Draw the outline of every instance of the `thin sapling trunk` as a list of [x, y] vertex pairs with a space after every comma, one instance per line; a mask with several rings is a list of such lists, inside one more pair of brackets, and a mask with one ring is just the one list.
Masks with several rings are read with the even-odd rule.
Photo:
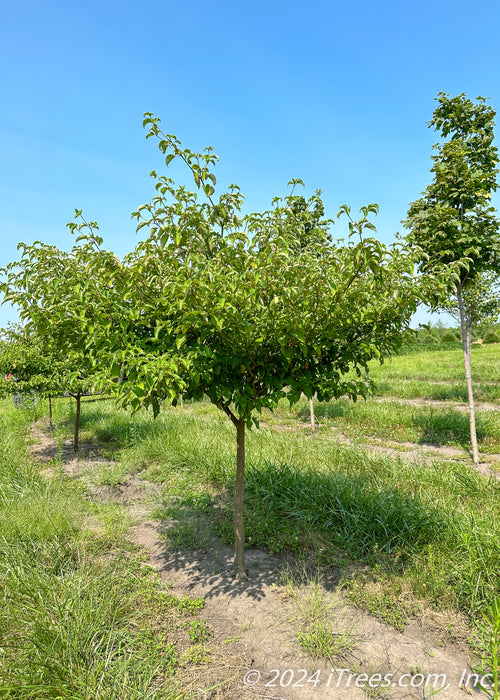
[[49, 407], [49, 420], [50, 428], [53, 432], [54, 427], [53, 424], [53, 418], [52, 405], [51, 396], [48, 397]]
[[472, 449], [472, 453], [474, 464], [478, 464], [480, 460], [477, 439], [475, 416], [475, 409], [473, 393], [471, 370], [471, 330], [470, 325], [467, 321], [465, 311], [462, 294], [462, 285], [459, 281], [456, 288], [457, 298], [460, 314], [463, 354], [464, 360], [465, 374], [468, 396], [470, 424], [470, 432]]
[[313, 397], [312, 399], [312, 396], [309, 400], [310, 416], [310, 421], [312, 430], [315, 431], [317, 426], [315, 418]]
[[79, 430], [80, 424], [81, 402], [81, 393], [76, 394], [72, 395], [76, 401], [76, 410], [74, 432], [74, 454], [78, 453], [79, 449]]
[[248, 579], [245, 568], [244, 551], [245, 538], [244, 533], [243, 510], [244, 483], [245, 469], [245, 438], [246, 420], [239, 418], [236, 423], [237, 437], [237, 459], [235, 489], [234, 500], [234, 521], [235, 543], [235, 571], [237, 580]]

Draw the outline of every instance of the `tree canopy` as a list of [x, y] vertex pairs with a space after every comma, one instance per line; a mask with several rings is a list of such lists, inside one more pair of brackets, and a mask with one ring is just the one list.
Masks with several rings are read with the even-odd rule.
[[87, 324], [82, 321], [90, 317], [96, 300], [90, 297], [87, 279], [90, 269], [83, 264], [89, 260], [94, 252], [94, 247], [78, 246], [78, 253], [68, 253], [38, 241], [32, 245], [20, 244], [21, 261], [11, 263], [2, 271], [3, 277], [0, 287], [4, 294], [4, 301], [9, 301], [18, 307], [23, 324], [7, 330], [0, 345], [0, 365], [15, 376], [15, 381], [4, 387], [17, 392], [35, 392], [39, 395], [47, 397], [69, 395], [76, 399], [76, 410], [74, 440], [74, 452], [79, 450], [79, 429], [81, 396], [91, 390], [93, 385], [91, 355], [88, 351]]
[[425, 271], [452, 265], [462, 285], [482, 271], [491, 270], [500, 271], [500, 246], [499, 223], [491, 203], [491, 194], [498, 189], [497, 177], [498, 149], [493, 145], [495, 112], [481, 96], [474, 102], [462, 94], [452, 98], [441, 91], [437, 98], [438, 104], [429, 125], [437, 130], [445, 140], [434, 146], [435, 154], [431, 156], [433, 179], [424, 192], [422, 197], [410, 205], [405, 225], [409, 229], [408, 242], [420, 251], [420, 268]]
[[[79, 235], [71, 253], [61, 256], [64, 269], [51, 276], [50, 265], [44, 269], [49, 278], [28, 273], [30, 260], [38, 270], [40, 255], [36, 249], [24, 247], [22, 263], [12, 270], [7, 284], [9, 298], [23, 306], [27, 318], [35, 308], [36, 325], [43, 328], [45, 311], [54, 319], [56, 333], [67, 339], [64, 329], [76, 328], [76, 347], [83, 349], [97, 386], [115, 391], [120, 403], [135, 408], [151, 406], [156, 415], [165, 399], [175, 404], [181, 396], [198, 400], [204, 396], [228, 415], [236, 428], [237, 460], [235, 491], [235, 558], [237, 578], [245, 577], [244, 557], [243, 500], [246, 427], [258, 422], [258, 413], [285, 398], [293, 405], [303, 394], [325, 400], [347, 394], [354, 399], [368, 392], [365, 374], [370, 359], [382, 360], [393, 352], [418, 302], [412, 261], [399, 244], [388, 248], [371, 235], [375, 228], [368, 217], [379, 209], [374, 204], [362, 208], [360, 219], [354, 219], [347, 205], [338, 213], [348, 219], [346, 239], [334, 240], [319, 191], [308, 199], [294, 192], [301, 182], [293, 181], [291, 194], [273, 199], [269, 210], [242, 216], [243, 195], [235, 184], [216, 197], [215, 157], [211, 147], [200, 154], [183, 147], [177, 137], [163, 133], [158, 119], [146, 114], [147, 138], [156, 137], [167, 166], [175, 159], [184, 163], [195, 184], [195, 192], [154, 171], [155, 195], [135, 212], [139, 231], [146, 229], [148, 236], [121, 261], [104, 249], [95, 224], [78, 221], [69, 227]], [[37, 278], [40, 287], [35, 304], [22, 301]]]

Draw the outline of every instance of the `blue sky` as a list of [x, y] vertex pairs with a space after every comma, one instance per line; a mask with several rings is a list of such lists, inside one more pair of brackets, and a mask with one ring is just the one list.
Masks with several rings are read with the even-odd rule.
[[[99, 223], [107, 247], [120, 255], [133, 248], [139, 239], [129, 214], [152, 197], [151, 169], [162, 170], [162, 160], [152, 140], [145, 141], [141, 117], [148, 110], [161, 118], [163, 128], [195, 151], [212, 144], [220, 158], [216, 173], [221, 186], [236, 182], [245, 194], [247, 212], [268, 208], [273, 196], [286, 193], [286, 182], [297, 176], [305, 181], [308, 194], [321, 187], [329, 216], [335, 216], [341, 203], [357, 208], [371, 202], [379, 203], [378, 236], [386, 242], [392, 241], [409, 206], [430, 181], [430, 154], [437, 135], [427, 127], [438, 91], [489, 97], [493, 108], [500, 111], [500, 57], [498, 37], [500, 2], [487, 0], [474, 5], [458, 0], [362, 2], [222, 2], [158, 3], [120, 2], [39, 2], [2, 3], [0, 130], [0, 267], [17, 258], [16, 244], [38, 240], [69, 249], [73, 241], [65, 226], [77, 208]], [[7, 306], [0, 307], [0, 327], [17, 316]], [[340, 222], [334, 227], [340, 237], [346, 230]]]

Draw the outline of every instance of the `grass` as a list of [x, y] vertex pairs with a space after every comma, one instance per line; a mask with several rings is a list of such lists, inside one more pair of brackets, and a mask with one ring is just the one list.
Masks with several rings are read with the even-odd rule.
[[295, 569], [288, 567], [282, 573], [282, 581], [290, 598], [294, 603], [295, 615], [292, 621], [296, 629], [296, 637], [299, 644], [312, 658], [327, 661], [333, 666], [338, 662], [345, 661], [352, 656], [357, 646], [359, 637], [353, 626], [345, 624], [345, 615], [338, 597], [328, 599], [322, 585], [322, 577], [320, 571], [312, 576], [303, 568]]
[[[427, 406], [414, 406], [394, 401], [376, 402], [372, 400], [353, 402], [346, 399], [317, 405], [315, 409], [316, 416], [324, 426], [333, 425], [339, 428], [352, 439], [359, 439], [360, 435], [367, 437], [376, 437], [385, 440], [414, 442], [418, 444], [427, 443], [460, 447], [464, 449], [470, 449], [470, 435], [469, 418], [468, 413], [450, 408]], [[476, 427], [479, 446], [482, 452], [500, 452], [500, 412], [476, 411]], [[299, 412], [300, 417], [305, 421], [309, 419], [308, 407], [303, 407]]]
[[412, 597], [407, 597], [406, 592], [402, 590], [401, 581], [379, 573], [378, 579], [374, 581], [372, 576], [359, 574], [346, 582], [344, 588], [346, 598], [359, 607], [369, 612], [375, 617], [400, 632], [404, 631], [405, 626], [410, 619], [418, 615], [420, 607]]
[[[245, 499], [246, 544], [277, 553], [290, 552], [321, 567], [337, 569], [348, 599], [399, 630], [425, 606], [464, 613], [475, 626], [500, 594], [500, 482], [482, 477], [463, 459], [414, 464], [394, 457], [376, 456], [362, 449], [362, 442], [378, 439], [468, 447], [468, 415], [445, 407], [410, 406], [395, 402], [332, 402], [315, 408], [323, 427], [313, 436], [305, 425], [307, 404], [305, 400], [291, 411], [284, 403], [273, 414], [264, 414], [263, 428], [248, 433]], [[235, 430], [227, 418], [206, 402], [163, 411], [156, 421], [144, 411], [132, 417], [105, 401], [85, 402], [82, 418], [83, 439], [96, 442], [113, 463], [99, 478], [107, 483], [118, 483], [130, 473], [139, 472], [164, 486], [165, 500], [156, 517], [175, 522], [165, 533], [174, 547], [204, 548], [215, 535], [232, 545], [232, 491], [234, 484]], [[416, 395], [442, 390], [444, 399], [459, 398], [460, 350], [422, 356], [398, 357], [380, 369], [378, 378], [395, 397], [403, 386]], [[299, 626], [300, 642], [312, 655], [334, 655], [331, 630], [323, 619]], [[483, 389], [495, 386], [496, 348], [474, 350], [476, 380]], [[498, 450], [500, 431], [496, 413], [479, 411], [478, 424], [482, 452]], [[336, 442], [334, 428], [339, 428], [361, 447], [347, 447]], [[59, 403], [60, 422], [69, 419], [72, 404]], [[204, 659], [207, 639], [187, 654]]]
[[[439, 461], [417, 465], [398, 459], [371, 455], [360, 449], [341, 446], [328, 433], [312, 436], [304, 430], [259, 429], [248, 434], [245, 515], [247, 545], [261, 547], [272, 552], [294, 552], [297, 556], [308, 555], [324, 566], [341, 566], [348, 578], [350, 561], [368, 566], [381, 581], [385, 575], [400, 580], [416, 599], [424, 599], [431, 606], [460, 610], [473, 618], [500, 592], [500, 483], [484, 479], [468, 465], [454, 461]], [[163, 484], [168, 495], [159, 516], [177, 519], [183, 529], [174, 534], [179, 545], [199, 548], [202, 536], [219, 535], [229, 544], [233, 538], [231, 497], [234, 475], [235, 433], [230, 421], [207, 403], [165, 410], [156, 421], [145, 413], [138, 413], [133, 431], [126, 428], [131, 417], [102, 402], [85, 411], [87, 435], [101, 435], [106, 424], [106, 446], [113, 442], [123, 464], [134, 470], [141, 469], [150, 478]]]
[[[370, 373], [374, 380], [385, 379], [416, 379], [422, 381], [464, 381], [464, 372], [463, 357], [461, 348], [437, 352], [423, 351], [417, 354], [394, 356], [391, 361], [387, 361], [382, 365], [375, 363], [371, 366]], [[472, 378], [477, 382], [490, 382], [492, 378], [500, 377], [500, 355], [498, 346], [474, 346], [472, 350]]]
[[[409, 399], [419, 399], [468, 403], [468, 395], [464, 381], [434, 381], [411, 379], [386, 378], [382, 376], [376, 384], [374, 393], [376, 396]], [[500, 402], [500, 384], [484, 380], [480, 382], [476, 381], [473, 386], [475, 402]]]
[[[373, 362], [370, 369], [370, 375], [376, 383], [376, 394], [383, 396], [391, 396], [403, 398], [419, 398], [441, 400], [467, 401], [467, 394], [465, 386], [463, 358], [461, 348], [436, 352], [422, 350], [417, 354], [413, 354], [396, 356], [382, 365]], [[472, 374], [476, 400], [487, 401], [500, 401], [500, 358], [499, 346], [474, 346], [472, 352]]]
[[480, 677], [484, 677], [484, 674], [490, 674], [486, 681], [488, 683], [489, 689], [478, 683], [478, 688], [488, 696], [494, 700], [498, 700], [500, 693], [500, 681], [499, 677], [500, 655], [500, 598], [496, 598], [493, 602], [487, 609], [478, 625], [479, 645], [481, 652], [481, 667], [477, 669]]
[[190, 665], [200, 663], [209, 653], [210, 629], [198, 617], [203, 606], [201, 599], [179, 599], [165, 591], [156, 572], [146, 565], [117, 526], [121, 519], [114, 508], [91, 504], [77, 485], [64, 478], [44, 478], [24, 446], [29, 415], [5, 402], [0, 408], [0, 697], [27, 700], [53, 698], [111, 700], [166, 700], [181, 697], [179, 688], [190, 684], [183, 677]]

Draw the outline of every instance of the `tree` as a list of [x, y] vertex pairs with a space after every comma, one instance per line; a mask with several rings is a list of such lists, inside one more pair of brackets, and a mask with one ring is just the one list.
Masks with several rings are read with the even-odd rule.
[[[331, 222], [323, 219], [324, 215], [324, 207], [321, 198], [321, 191], [318, 190], [313, 200], [313, 207], [302, 195], [294, 195], [294, 190], [297, 184], [304, 186], [304, 182], [300, 179], [294, 179], [288, 183], [294, 188], [287, 199], [290, 208], [297, 220], [297, 242], [295, 248], [298, 253], [308, 247], [313, 246], [315, 242], [328, 240], [328, 226]], [[317, 426], [314, 409], [314, 398], [312, 395], [309, 400], [310, 423], [312, 431], [316, 431]]]
[[[37, 266], [46, 256], [28, 256], [31, 273], [21, 272], [17, 284], [25, 313], [42, 329], [46, 319], [53, 317], [57, 341], [86, 356], [96, 387], [114, 390], [119, 404], [137, 409], [151, 406], [156, 416], [163, 401], [207, 398], [229, 417], [236, 429], [236, 468], [234, 498], [235, 563], [237, 579], [245, 578], [243, 508], [246, 428], [258, 424], [258, 413], [286, 398], [292, 406], [303, 394], [323, 401], [346, 394], [355, 399], [368, 393], [365, 374], [370, 359], [382, 360], [397, 346], [417, 303], [412, 262], [399, 244], [390, 248], [364, 233], [375, 228], [368, 218], [378, 207], [363, 207], [359, 220], [354, 220], [347, 205], [339, 212], [349, 218], [348, 240], [333, 241], [319, 192], [307, 200], [293, 194], [273, 200], [271, 210], [241, 216], [242, 195], [236, 184], [216, 198], [215, 156], [210, 148], [201, 155], [183, 147], [175, 136], [162, 133], [158, 119], [147, 113], [144, 123], [150, 137], [157, 138], [167, 166], [175, 159], [184, 163], [195, 182], [197, 193], [153, 172], [156, 192], [151, 202], [137, 209], [138, 230], [147, 229], [149, 236], [121, 261], [103, 249], [95, 224], [75, 223], [69, 227], [79, 236], [62, 269], [45, 284]], [[22, 294], [37, 275], [42, 296], [28, 299]], [[67, 328], [73, 328], [74, 338], [70, 343]]]
[[[134, 407], [151, 406], [156, 414], [163, 400], [199, 399], [205, 396], [230, 418], [236, 429], [236, 471], [234, 497], [235, 562], [237, 578], [245, 578], [243, 507], [246, 428], [258, 423], [257, 414], [265, 408], [271, 409], [284, 397], [293, 405], [303, 393], [310, 399], [315, 393], [320, 401], [347, 394], [354, 398], [366, 395], [365, 369], [372, 358], [382, 359], [395, 348], [416, 304], [412, 263], [399, 246], [388, 249], [374, 238], [364, 238], [365, 230], [375, 229], [368, 217], [377, 207], [364, 207], [359, 221], [349, 220], [350, 233], [347, 241], [333, 242], [319, 194], [300, 202], [294, 194], [274, 199], [270, 210], [241, 217], [242, 194], [235, 184], [216, 199], [215, 156], [210, 148], [200, 155], [182, 147], [177, 137], [162, 133], [158, 120], [148, 113], [145, 119], [149, 137], [157, 137], [168, 166], [174, 158], [183, 162], [192, 174], [198, 193], [153, 172], [156, 193], [151, 202], [137, 209], [138, 230], [148, 228], [149, 236], [117, 266], [97, 254], [92, 277], [107, 280], [107, 288], [115, 290], [113, 305], [97, 302], [88, 321], [88, 349], [103, 368], [102, 380], [117, 393], [120, 404]], [[80, 240], [85, 238], [85, 224], [79, 224]], [[121, 382], [109, 385], [109, 377], [123, 377]], [[343, 207], [341, 212], [350, 217], [349, 207]], [[345, 375], [354, 368], [355, 377]]]
[[405, 225], [409, 230], [407, 241], [417, 252], [423, 274], [451, 275], [447, 297], [435, 292], [427, 300], [433, 309], [446, 308], [450, 293], [455, 295], [460, 317], [465, 372], [468, 394], [472, 451], [474, 463], [479, 463], [471, 372], [471, 325], [467, 320], [464, 298], [482, 272], [498, 272], [500, 268], [500, 248], [499, 223], [491, 206], [491, 194], [499, 187], [496, 181], [498, 157], [498, 149], [493, 145], [495, 113], [480, 96], [475, 103], [462, 94], [452, 98], [441, 92], [437, 98], [438, 104], [430, 124], [447, 140], [434, 146], [433, 179], [421, 198], [410, 205]]
[[77, 247], [77, 255], [61, 251], [52, 246], [37, 242], [32, 245], [20, 244], [21, 260], [10, 264], [2, 270], [3, 278], [0, 289], [4, 294], [4, 301], [9, 301], [19, 308], [21, 318], [25, 325], [12, 328], [4, 333], [0, 361], [0, 365], [15, 376], [15, 383], [9, 386], [19, 391], [30, 391], [46, 397], [69, 395], [75, 399], [76, 405], [73, 447], [76, 454], [79, 450], [79, 434], [82, 396], [92, 388], [91, 367], [87, 353], [83, 325], [78, 322], [78, 315], [82, 316], [82, 288], [86, 289], [85, 299], [90, 305], [86, 312], [86, 318], [91, 313], [92, 307], [87, 278], [89, 271], [85, 264], [94, 249], [88, 246]]
[[9, 324], [6, 329], [0, 329], [0, 396], [12, 395], [15, 403], [27, 401], [36, 403], [38, 396], [47, 394], [51, 383], [53, 369], [48, 358], [41, 353], [40, 346], [36, 339], [29, 335], [20, 324]]

